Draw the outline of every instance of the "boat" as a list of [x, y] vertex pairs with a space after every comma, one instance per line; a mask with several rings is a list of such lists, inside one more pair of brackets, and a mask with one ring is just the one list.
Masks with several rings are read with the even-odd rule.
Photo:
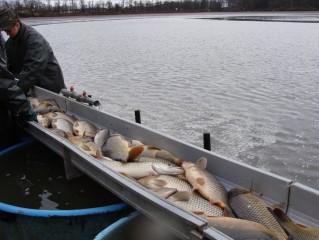
[[[291, 219], [308, 227], [319, 227], [319, 213], [318, 209], [319, 197], [319, 191], [284, 177], [253, 167], [179, 140], [171, 136], [159, 132], [141, 124], [118, 117], [98, 109], [90, 104], [84, 103], [69, 96], [54, 93], [35, 86], [32, 91], [32, 96], [48, 99], [53, 99], [58, 106], [67, 113], [81, 119], [94, 123], [97, 127], [110, 129], [132, 139], [136, 139], [146, 144], [152, 145], [170, 152], [179, 158], [194, 162], [201, 157], [206, 157], [208, 161], [207, 170], [215, 176], [228, 190], [234, 187], [240, 187], [248, 189], [265, 202], [270, 205], [280, 204]], [[206, 221], [183, 209], [155, 195], [134, 181], [104, 166], [95, 159], [77, 148], [67, 140], [57, 135], [35, 122], [30, 122], [26, 130], [29, 134], [58, 154], [63, 157], [68, 177], [72, 178], [80, 174], [86, 174], [144, 215], [168, 228], [181, 239], [233, 239], [225, 232], [221, 232], [209, 226]]]

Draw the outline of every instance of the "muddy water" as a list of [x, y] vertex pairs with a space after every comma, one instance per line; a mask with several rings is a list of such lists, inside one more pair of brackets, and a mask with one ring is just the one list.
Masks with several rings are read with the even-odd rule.
[[33, 209], [62, 210], [80, 209], [98, 207], [120, 203], [122, 201], [85, 175], [68, 181], [65, 177], [63, 159], [49, 150], [49, 149], [38, 143], [33, 144], [13, 153], [9, 153], [1, 157], [0, 162], [0, 201], [11, 205]]

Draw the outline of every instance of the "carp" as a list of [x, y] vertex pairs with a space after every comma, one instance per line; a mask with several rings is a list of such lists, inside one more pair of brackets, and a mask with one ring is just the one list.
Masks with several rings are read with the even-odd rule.
[[186, 191], [180, 191], [170, 196], [167, 200], [172, 202], [178, 206], [197, 215], [216, 216], [224, 216], [224, 210], [218, 206], [210, 204], [210, 202], [199, 195], [199, 194]]
[[45, 102], [40, 103], [40, 105], [39, 105], [35, 108], [34, 109], [35, 113], [41, 114], [45, 114], [49, 112], [53, 112], [60, 111], [62, 110], [58, 108], [58, 107], [47, 101], [43, 101]]
[[67, 138], [67, 136], [66, 132], [62, 131], [64, 130], [58, 129], [50, 129], [52, 132], [58, 135], [63, 138]]
[[209, 227], [212, 227], [224, 233], [228, 236], [234, 239], [239, 240], [254, 239], [273, 240], [277, 240], [277, 238], [271, 231], [261, 224], [251, 221], [236, 218], [224, 217], [211, 217], [204, 215], [198, 215], [202, 218], [207, 221]]
[[86, 121], [82, 120], [78, 120], [73, 123], [73, 131], [75, 135], [86, 137], [94, 138], [97, 132], [97, 127], [90, 123]]
[[59, 118], [52, 120], [51, 125], [53, 129], [59, 129], [64, 131], [65, 132], [73, 133], [73, 124], [69, 121], [64, 119], [60, 119]]
[[105, 156], [121, 162], [127, 162], [129, 158], [129, 154], [130, 150], [129, 143], [126, 139], [125, 137], [120, 134], [116, 133], [112, 133], [109, 137], [106, 142], [106, 143], [102, 148], [102, 150]]
[[84, 152], [91, 156], [92, 156], [98, 159], [102, 157], [102, 153], [101, 149], [98, 145], [93, 142], [89, 142], [91, 141], [84, 143], [83, 143], [79, 146], [77, 147], [80, 149]]
[[280, 224], [289, 234], [294, 240], [318, 240], [319, 238], [319, 228], [309, 228], [298, 225], [291, 220], [281, 209], [277, 208], [276, 207], [273, 211], [276, 218], [279, 222]]
[[101, 159], [98, 159], [102, 164], [111, 169], [115, 171], [123, 174], [127, 176], [131, 177], [135, 179], [139, 179], [147, 176], [154, 175], [168, 174], [169, 175], [179, 175], [184, 173], [184, 171], [179, 167], [175, 167], [160, 163], [143, 163], [133, 162], [135, 163], [129, 162], [125, 163], [117, 161], [115, 161], [111, 159], [106, 157], [102, 157]]
[[268, 207], [262, 200], [255, 196], [249, 191], [245, 189], [238, 188], [234, 188], [229, 191], [229, 201], [230, 205], [237, 217], [247, 220], [253, 221], [261, 224], [267, 228], [275, 234], [278, 239], [282, 240], [286, 240], [289, 238], [285, 232], [273, 215], [271, 211]]
[[177, 191], [190, 192], [192, 192], [192, 188], [190, 184], [187, 182], [174, 176], [164, 175], [159, 175], [157, 176], [150, 176], [143, 178], [139, 179], [138, 182], [145, 187], [149, 189], [169, 188], [177, 189]]
[[169, 152], [165, 150], [160, 149], [156, 147], [148, 145], [143, 145], [141, 146], [133, 147], [130, 151], [129, 155], [130, 153], [129, 159], [133, 161], [137, 159], [138, 158], [143, 157], [158, 158], [162, 159], [167, 160], [178, 165], [181, 165], [182, 160], [173, 155]]
[[77, 119], [73, 116], [70, 116], [62, 112], [50, 112], [45, 115], [50, 119], [48, 120], [52, 121], [54, 119], [61, 118], [69, 121], [73, 124]]
[[177, 189], [171, 188], [153, 188], [155, 189], [150, 189], [153, 193], [160, 197], [165, 199], [177, 192]]
[[231, 216], [232, 212], [228, 203], [227, 191], [223, 185], [211, 174], [205, 170], [207, 165], [207, 158], [203, 157], [198, 159], [196, 163], [188, 162], [183, 162], [182, 167], [185, 171], [185, 175], [188, 181], [193, 187], [193, 191], [197, 190], [200, 194], [212, 204], [224, 209], [225, 213], [225, 216]]
[[81, 136], [73, 136], [71, 133], [67, 132], [66, 134], [69, 141], [81, 150], [87, 154], [96, 158], [100, 158], [102, 157], [102, 153], [101, 149], [96, 143], [92, 142], [89, 138], [85, 138]]
[[96, 134], [94, 138], [94, 142], [102, 148], [105, 144], [107, 140], [108, 139], [110, 134], [110, 130], [106, 129], [99, 129]]
[[28, 99], [33, 109], [37, 108], [41, 103], [41, 101], [37, 98], [32, 97], [28, 97]]
[[51, 124], [51, 120], [45, 115], [42, 115], [38, 114], [37, 116], [37, 120], [40, 125], [45, 128], [50, 128]]
[[167, 160], [158, 158], [142, 157], [139, 158], [134, 161], [139, 162], [155, 162], [153, 163], [157, 162], [166, 164], [172, 166], [178, 166], [178, 165]]

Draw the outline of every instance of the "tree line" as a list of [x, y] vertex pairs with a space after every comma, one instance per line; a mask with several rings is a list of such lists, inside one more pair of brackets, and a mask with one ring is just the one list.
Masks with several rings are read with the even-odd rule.
[[268, 10], [272, 11], [274, 10], [278, 11], [287, 10], [293, 11], [300, 10], [319, 10], [319, 1], [317, 0], [228, 0], [228, 4], [229, 8], [234, 9], [250, 11], [263, 10]]
[[48, 16], [82, 15], [130, 13], [153, 13], [176, 12], [193, 12], [216, 11], [251, 11], [296, 10], [319, 10], [319, 0], [173, 0], [121, 0], [113, 4], [112, 0], [43, 0], [21, 0], [7, 1], [3, 0], [0, 7], [10, 7], [16, 10], [21, 17]]

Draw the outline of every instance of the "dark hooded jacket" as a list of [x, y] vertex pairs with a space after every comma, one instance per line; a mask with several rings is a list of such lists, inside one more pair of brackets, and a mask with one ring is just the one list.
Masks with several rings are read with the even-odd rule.
[[28, 100], [21, 89], [17, 85], [12, 74], [8, 70], [6, 65], [6, 61], [4, 44], [4, 40], [1, 34], [0, 35], [1, 40], [0, 47], [0, 137], [0, 150], [12, 144], [16, 137], [14, 134], [11, 115], [15, 115], [24, 114], [28, 112], [31, 108], [30, 102]]
[[49, 44], [44, 37], [33, 28], [20, 22], [20, 28], [17, 34], [14, 38], [10, 37], [6, 43], [6, 47], [8, 62], [8, 69], [19, 79], [18, 86], [26, 93], [35, 85], [54, 92], [59, 93], [61, 89], [65, 88], [64, 78], [59, 64]]

